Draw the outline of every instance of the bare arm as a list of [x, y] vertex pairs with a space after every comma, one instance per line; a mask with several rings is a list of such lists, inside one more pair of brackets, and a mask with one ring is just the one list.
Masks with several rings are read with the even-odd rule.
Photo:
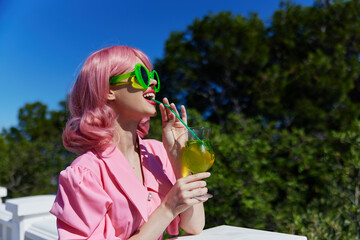
[[[179, 179], [184, 176], [184, 169], [182, 163], [181, 157], [183, 148], [187, 139], [187, 134], [186, 136], [187, 129], [175, 115], [167, 108], [162, 105], [160, 105], [161, 114], [162, 118], [163, 132], [163, 139], [164, 145], [167, 151], [177, 179]], [[203, 230], [205, 223], [205, 216], [203, 202], [207, 200], [205, 197], [199, 203], [192, 206], [185, 211], [180, 214], [180, 227], [190, 234], [199, 234]], [[187, 115], [185, 107], [181, 105], [181, 117], [183, 122], [187, 123]], [[171, 106], [172, 109], [180, 116], [176, 108], [175, 104], [170, 104], [168, 99], [164, 98], [163, 103]]]
[[201, 233], [205, 225], [205, 215], [203, 203], [204, 202], [207, 201], [207, 198], [204, 198], [203, 202], [199, 203], [191, 207], [187, 210], [180, 214], [180, 227], [186, 232], [189, 234], [193, 234], [195, 235]]
[[[163, 233], [166, 228], [176, 216], [180, 214], [181, 222], [180, 224], [185, 231], [189, 230], [195, 232], [187, 232], [194, 234], [198, 233], [203, 229], [203, 224], [198, 224], [194, 216], [202, 212], [203, 215], [202, 203], [208, 199], [206, 198], [193, 198], [195, 197], [207, 193], [206, 182], [201, 179], [210, 177], [210, 173], [199, 173], [179, 179], [166, 196], [165, 198], [158, 208], [152, 213], [147, 222], [142, 225], [138, 232], [128, 239], [135, 240], [147, 240], [158, 239]], [[187, 226], [190, 224], [185, 221], [190, 221], [192, 223], [200, 226]], [[197, 206], [201, 206], [198, 210]]]

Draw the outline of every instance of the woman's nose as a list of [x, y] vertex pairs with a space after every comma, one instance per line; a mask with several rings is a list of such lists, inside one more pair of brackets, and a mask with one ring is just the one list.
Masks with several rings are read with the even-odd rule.
[[152, 88], [156, 86], [157, 85], [157, 81], [154, 79], [150, 79], [150, 87], [152, 87]]

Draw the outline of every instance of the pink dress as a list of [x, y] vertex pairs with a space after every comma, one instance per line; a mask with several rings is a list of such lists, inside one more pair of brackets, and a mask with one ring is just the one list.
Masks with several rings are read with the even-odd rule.
[[[144, 140], [139, 137], [139, 143], [144, 183], [142, 184], [136, 176], [128, 162], [115, 145], [109, 146], [104, 152], [100, 153], [89, 151], [75, 159], [73, 163], [60, 173], [58, 193], [52, 208], [50, 212], [57, 217], [57, 223], [59, 239], [127, 239], [134, 234], [160, 204], [176, 180], [172, 167], [162, 143], [155, 140]], [[176, 217], [167, 228], [167, 232], [172, 235], [178, 235], [179, 217]]]

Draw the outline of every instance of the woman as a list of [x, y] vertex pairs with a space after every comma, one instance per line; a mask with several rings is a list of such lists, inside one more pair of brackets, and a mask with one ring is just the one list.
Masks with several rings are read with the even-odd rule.
[[[156, 105], [152, 100], [160, 89], [160, 82], [156, 71], [148, 72], [153, 68], [146, 55], [137, 49], [124, 46], [116, 46], [103, 49], [91, 55], [85, 63], [70, 93], [69, 108], [71, 116], [63, 133], [63, 143], [67, 149], [80, 155], [72, 164], [60, 173], [58, 193], [51, 211], [57, 218], [59, 239], [161, 239], [165, 228], [170, 235], [177, 235], [179, 226], [190, 234], [197, 234], [202, 231], [205, 221], [203, 205], [207, 198], [197, 197], [207, 193], [206, 182], [201, 179], [209, 177], [211, 173], [203, 173], [182, 177], [181, 149], [184, 145], [186, 129], [170, 110], [160, 104], [163, 132], [163, 142], [142, 139], [149, 129], [149, 118], [156, 115]], [[186, 107], [181, 106], [181, 118], [186, 122]], [[165, 97], [162, 103], [170, 104]], [[175, 105], [171, 104], [172, 109], [177, 111]]]

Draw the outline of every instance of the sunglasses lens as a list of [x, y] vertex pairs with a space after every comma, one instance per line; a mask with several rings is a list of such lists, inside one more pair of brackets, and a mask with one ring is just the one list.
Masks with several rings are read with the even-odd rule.
[[153, 74], [154, 79], [157, 81], [159, 81], [159, 77], [157, 73], [157, 72], [154, 71]]
[[145, 67], [141, 66], [143, 67], [140, 68], [141, 74], [142, 79], [146, 86], [149, 86], [149, 77], [147, 73], [147, 69], [146, 71]]
[[154, 79], [158, 82], [157, 83], [155, 87], [155, 91], [158, 92], [160, 89], [160, 80], [158, 75], [156, 71], [154, 69], [153, 74]]

